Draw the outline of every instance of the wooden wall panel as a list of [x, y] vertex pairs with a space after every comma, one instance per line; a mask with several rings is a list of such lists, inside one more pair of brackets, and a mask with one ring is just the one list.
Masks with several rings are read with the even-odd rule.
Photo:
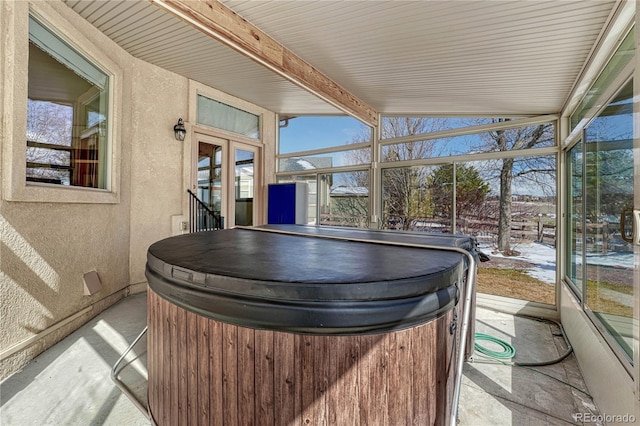
[[161, 298], [150, 290], [148, 298], [148, 336], [149, 404], [155, 422], [160, 425], [223, 425], [227, 426], [272, 425], [441, 425], [447, 423], [452, 401], [455, 364], [455, 358], [459, 343], [449, 332], [454, 316], [451, 312], [438, 319], [407, 330], [373, 335], [347, 336], [314, 336], [245, 328], [219, 322], [182, 309]]
[[[180, 404], [179, 399], [179, 393], [172, 389], [179, 385], [180, 379], [179, 342], [180, 338], [178, 335], [178, 307], [169, 303], [169, 320], [171, 340], [170, 343], [170, 365], [170, 382], [172, 386], [170, 394], [170, 407], [179, 408]], [[169, 419], [170, 424], [179, 424], [179, 417], [180, 413], [179, 409], [171, 409]]]
[[[157, 381], [159, 376], [155, 371], [151, 370], [156, 367], [159, 363], [154, 359], [157, 355], [157, 350], [147, 351], [148, 386], [148, 401], [149, 407], [155, 407], [159, 405], [156, 399], [157, 393]], [[157, 295], [150, 290], [149, 290], [147, 294], [147, 342], [158, 342], [158, 337], [156, 336], [157, 330], [155, 323], [156, 316], [155, 311], [157, 307], [156, 299]], [[147, 345], [151, 348], [151, 344]]]
[[[187, 374], [187, 421], [189, 425], [198, 425], [198, 411], [197, 407], [198, 399], [198, 355], [198, 343], [197, 326], [198, 316], [187, 311], [187, 344], [186, 348]], [[164, 408], [167, 409], [166, 406], [171, 404], [165, 404]], [[162, 305], [168, 305], [165, 301]]]
[[223, 324], [222, 328], [223, 344], [222, 350], [223, 366], [222, 371], [217, 373], [222, 375], [223, 385], [223, 404], [220, 408], [223, 414], [223, 424], [233, 426], [238, 424], [238, 380], [237, 376], [238, 360], [237, 342], [238, 332], [238, 327], [227, 324]]
[[223, 376], [219, 372], [223, 371], [223, 324], [216, 321], [209, 321], [209, 366], [210, 376], [209, 381], [210, 395], [210, 424], [219, 425], [223, 425], [223, 411], [219, 408], [223, 406]]
[[300, 374], [296, 374], [301, 370], [296, 370], [294, 363], [299, 354], [296, 350], [296, 340], [301, 337], [287, 333], [272, 333], [274, 348], [277, 348], [278, 356], [273, 358], [273, 366], [274, 370], [273, 379], [274, 398], [273, 402], [274, 406], [274, 425], [286, 425], [287, 420], [294, 418], [296, 412], [300, 412], [301, 403]]
[[[197, 327], [198, 349], [197, 364], [198, 368], [197, 375], [197, 412], [198, 424], [203, 425], [208, 425], [210, 417], [210, 395], [211, 387], [210, 380], [212, 376], [210, 373], [209, 326], [209, 320], [205, 317], [197, 316]], [[206, 382], [206, 386], [199, 385]]]
[[[275, 406], [274, 402], [275, 390], [274, 349], [274, 332], [270, 331], [263, 331], [255, 334], [255, 346], [256, 350], [255, 363], [255, 392], [256, 396], [255, 409], [255, 417], [260, 420], [260, 426], [264, 426], [275, 425]], [[286, 348], [278, 348], [279, 354], [281, 349], [286, 353]]]
[[255, 376], [255, 351], [254, 330], [242, 327], [237, 327], [238, 367], [237, 365], [238, 377], [238, 420], [240, 425], [252, 426], [256, 425], [255, 420]]
[[[358, 337], [360, 341], [361, 357], [359, 370], [360, 396], [360, 420], [362, 425], [389, 425], [388, 409], [389, 375], [389, 335], [384, 335], [382, 339], [380, 335], [366, 335]], [[379, 408], [371, 411], [371, 407], [377, 407]]]
[[175, 369], [178, 375], [178, 384], [172, 383], [174, 390], [177, 390], [178, 407], [173, 406], [172, 409], [178, 411], [178, 424], [182, 425], [188, 423], [188, 372], [187, 327], [187, 312], [183, 309], [176, 307], [176, 326], [177, 332], [176, 334], [177, 346], [180, 350], [175, 358], [176, 365], [172, 365], [172, 370]]

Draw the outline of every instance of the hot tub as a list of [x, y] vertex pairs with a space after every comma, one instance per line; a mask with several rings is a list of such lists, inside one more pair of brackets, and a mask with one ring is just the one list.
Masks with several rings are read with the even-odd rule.
[[358, 424], [364, 425], [441, 424], [449, 422], [454, 396], [455, 361], [460, 347], [463, 300], [469, 266], [476, 268], [467, 254], [476, 251], [472, 238], [456, 236], [290, 225], [267, 226], [195, 233], [165, 239], [150, 246], [146, 271], [149, 284], [148, 327], [149, 404], [155, 422], [160, 425], [195, 424], [219, 425]]

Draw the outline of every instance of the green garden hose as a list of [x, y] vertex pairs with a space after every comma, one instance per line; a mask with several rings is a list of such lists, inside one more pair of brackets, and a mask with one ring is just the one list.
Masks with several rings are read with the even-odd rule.
[[[507, 342], [498, 338], [482, 333], [475, 333], [475, 339], [474, 348], [481, 353], [490, 357], [500, 359], [510, 359], [514, 357], [516, 352], [514, 347]], [[482, 346], [477, 343], [478, 340], [483, 340], [491, 342], [496, 344], [503, 348], [503, 351], [496, 351], [488, 349]]]
[[[519, 314], [514, 316], [525, 318], [536, 321], [551, 323], [555, 324], [560, 330], [560, 334], [563, 338], [567, 346], [566, 351], [558, 357], [554, 359], [548, 360], [529, 362], [523, 362], [501, 361], [503, 364], [522, 367], [535, 367], [552, 365], [561, 362], [569, 356], [574, 351], [565, 333], [562, 324], [552, 319], [547, 319]], [[497, 344], [505, 350], [500, 352], [487, 349], [481, 346], [476, 342], [474, 345], [475, 350], [488, 357], [503, 360], [513, 358], [516, 352], [514, 347], [510, 344], [498, 338], [482, 333], [475, 333], [475, 340], [486, 340]]]

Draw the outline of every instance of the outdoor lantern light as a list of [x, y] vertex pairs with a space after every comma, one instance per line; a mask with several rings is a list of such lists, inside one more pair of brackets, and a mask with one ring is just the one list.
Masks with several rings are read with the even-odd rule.
[[183, 141], [184, 141], [186, 135], [186, 131], [182, 118], [179, 118], [177, 123], [174, 127], [175, 136], [176, 140]]

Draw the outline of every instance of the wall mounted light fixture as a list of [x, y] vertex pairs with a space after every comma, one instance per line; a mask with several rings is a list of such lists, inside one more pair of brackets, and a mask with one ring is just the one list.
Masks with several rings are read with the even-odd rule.
[[186, 131], [182, 118], [179, 118], [177, 123], [178, 124], [174, 125], [174, 131], [176, 140], [183, 141], [184, 141], [186, 135]]

